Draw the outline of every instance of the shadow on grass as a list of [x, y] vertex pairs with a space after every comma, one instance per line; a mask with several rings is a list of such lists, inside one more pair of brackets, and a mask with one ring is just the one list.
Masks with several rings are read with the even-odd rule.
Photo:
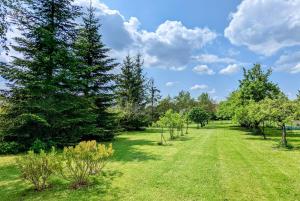
[[169, 140], [170, 142], [175, 141], [188, 141], [192, 139], [193, 138], [187, 135], [183, 135], [185, 136], [181, 136], [174, 138], [176, 139]]
[[49, 182], [49, 186], [46, 190], [39, 192], [35, 191], [32, 185], [19, 179], [19, 174], [15, 166], [2, 166], [0, 170], [0, 193], [1, 197], [0, 200], [18, 201], [29, 200], [46, 200], [53, 199], [53, 196], [59, 196], [60, 200], [86, 200], [91, 197], [95, 198], [99, 198], [100, 201], [103, 196], [109, 195], [117, 200], [121, 198], [120, 191], [117, 187], [112, 187], [112, 184], [115, 179], [122, 176], [124, 174], [117, 170], [106, 170], [99, 175], [91, 177], [91, 183], [87, 186], [85, 186], [75, 190], [75, 189], [70, 188], [70, 183], [62, 179], [58, 178], [52, 178]]
[[135, 140], [125, 137], [119, 137], [114, 143], [115, 154], [114, 155], [112, 159], [112, 160], [119, 161], [127, 162], [134, 161], [158, 160], [159, 160], [161, 156], [148, 153], [141, 148], [147, 148], [147, 146], [158, 146], [157, 141], [153, 141], [141, 139], [133, 139]]
[[0, 196], [1, 194], [0, 200], [24, 200], [22, 199], [24, 192], [26, 193], [27, 184], [26, 186], [25, 182], [20, 179], [19, 171], [15, 165], [9, 165], [5, 166], [0, 166]]
[[281, 129], [274, 127], [270, 128], [270, 127], [265, 128], [265, 131], [266, 139], [263, 138], [262, 134], [254, 132], [252, 129], [245, 128], [241, 127], [234, 126], [229, 128], [229, 129], [234, 130], [241, 131], [248, 137], [244, 138], [247, 140], [262, 141], [269, 141], [274, 142], [273, 146], [271, 147], [274, 149], [286, 151], [293, 151], [300, 150], [300, 133], [299, 131], [287, 130], [287, 135], [288, 145], [289, 146], [285, 147], [280, 146], [280, 142], [282, 133]]

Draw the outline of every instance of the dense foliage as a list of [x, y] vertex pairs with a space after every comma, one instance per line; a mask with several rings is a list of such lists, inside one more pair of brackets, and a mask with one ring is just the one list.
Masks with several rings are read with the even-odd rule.
[[74, 144], [84, 139], [107, 140], [112, 139], [115, 133], [116, 124], [115, 115], [108, 112], [113, 103], [114, 76], [111, 72], [116, 66], [113, 59], [108, 56], [108, 50], [104, 45], [99, 34], [99, 24], [94, 15], [94, 10], [91, 6], [83, 18], [83, 27], [76, 24], [74, 20], [80, 16], [80, 8], [73, 5], [73, 0], [66, 0], [62, 1], [56, 0], [34, 0], [30, 1], [22, 1], [19, 7], [13, 7], [15, 25], [23, 36], [14, 39], [16, 44], [11, 46], [20, 56], [14, 58], [12, 62], [1, 65], [0, 74], [9, 82], [8, 89], [1, 92], [3, 96], [1, 118], [1, 132], [3, 136], [3, 141], [20, 143], [24, 151], [33, 146], [35, 141], [39, 139], [41, 144], [46, 143], [46, 147], [57, 146], [62, 147], [66, 145]]
[[163, 140], [165, 140], [164, 135], [163, 137], [164, 129], [165, 128], [169, 131], [170, 139], [172, 140], [180, 136], [184, 135], [184, 129], [185, 119], [183, 115], [173, 111], [173, 110], [169, 109], [165, 114], [161, 116], [157, 122], [154, 125], [161, 128], [161, 144], [163, 144]]
[[244, 69], [244, 77], [241, 81], [238, 89], [230, 94], [226, 101], [221, 102], [219, 105], [217, 114], [220, 119], [231, 119], [238, 123], [244, 127], [251, 128], [255, 133], [260, 134], [266, 139], [266, 136], [264, 130], [266, 123], [275, 122], [282, 131], [282, 136], [281, 145], [285, 147], [287, 146], [287, 139], [286, 124], [292, 124], [294, 120], [298, 120], [299, 102], [297, 101], [290, 101], [280, 90], [278, 86], [270, 81], [271, 70], [263, 72], [260, 65], [256, 64], [251, 69], [247, 70]]
[[209, 119], [209, 115], [203, 108], [199, 107], [194, 107], [196, 108], [192, 108], [192, 109], [189, 113], [189, 119], [190, 119], [197, 124], [197, 127], [198, 129], [200, 124], [202, 128], [203, 127], [208, 123]]

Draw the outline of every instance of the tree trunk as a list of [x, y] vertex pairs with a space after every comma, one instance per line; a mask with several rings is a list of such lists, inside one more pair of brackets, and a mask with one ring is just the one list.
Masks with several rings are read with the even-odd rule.
[[262, 133], [264, 140], [266, 140], [265, 129], [265, 123], [263, 121], [262, 129]]
[[287, 141], [286, 137], [287, 135], [286, 131], [286, 127], [284, 123], [282, 126], [282, 134], [281, 143], [285, 148], [287, 145]]
[[189, 124], [187, 122], [186, 127], [186, 134], [188, 134]]

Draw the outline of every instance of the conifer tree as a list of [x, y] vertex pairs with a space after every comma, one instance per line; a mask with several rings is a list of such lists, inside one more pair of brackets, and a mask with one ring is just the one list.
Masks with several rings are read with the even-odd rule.
[[145, 107], [147, 102], [146, 93], [146, 80], [142, 68], [143, 62], [139, 53], [134, 59], [129, 55], [125, 58], [121, 67], [121, 72], [118, 77], [118, 84], [117, 91], [120, 108], [124, 108], [124, 112], [123, 117], [121, 121], [122, 126], [128, 129], [139, 129], [146, 124], [145, 119]]
[[121, 72], [118, 76], [117, 89], [118, 101], [120, 106], [124, 108], [126, 108], [133, 104], [134, 100], [133, 102], [134, 85], [135, 83], [134, 81], [135, 77], [133, 69], [134, 65], [133, 59], [132, 59], [130, 55], [127, 55], [125, 58], [121, 67]]
[[76, 71], [77, 67], [72, 48], [77, 32], [75, 28], [77, 25], [74, 21], [79, 15], [79, 7], [72, 5], [73, 0], [24, 0], [21, 7], [15, 8], [14, 12], [15, 22], [23, 37], [15, 38], [16, 44], [13, 49], [23, 56], [14, 58], [12, 63], [1, 66], [1, 74], [5, 79], [9, 81], [9, 89], [4, 92], [6, 105], [2, 128], [6, 140], [11, 140], [19, 142], [28, 148], [32, 144], [34, 140], [39, 139], [48, 143], [52, 141], [61, 146], [78, 141], [83, 133], [93, 132], [95, 126], [93, 121], [95, 117], [90, 112], [89, 101], [81, 97], [78, 90], [79, 86]]
[[146, 79], [143, 73], [143, 62], [141, 54], [137, 54], [134, 61], [133, 70], [134, 78], [133, 83], [134, 81], [133, 87], [134, 85], [133, 92], [133, 100], [136, 105], [136, 107], [140, 110], [144, 109], [147, 102], [146, 93]]
[[97, 117], [96, 121], [98, 130], [97, 133], [86, 137], [95, 139], [108, 140], [113, 137], [115, 126], [115, 116], [107, 111], [110, 106], [112, 106], [114, 97], [113, 93], [115, 76], [112, 74], [112, 70], [117, 66], [113, 59], [108, 56], [110, 50], [106, 48], [102, 41], [101, 36], [98, 32], [100, 27], [99, 21], [95, 16], [95, 11], [91, 3], [86, 14], [83, 18], [84, 26], [80, 31], [78, 38], [75, 44], [75, 53], [79, 62], [78, 73], [78, 79], [81, 80], [81, 91], [84, 95], [84, 96], [90, 100], [95, 113]]

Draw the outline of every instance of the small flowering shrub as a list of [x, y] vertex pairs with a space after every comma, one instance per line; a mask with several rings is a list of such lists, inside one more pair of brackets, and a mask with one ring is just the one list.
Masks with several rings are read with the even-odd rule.
[[60, 167], [59, 162], [56, 158], [56, 153], [54, 149], [54, 147], [50, 153], [45, 153], [43, 149], [38, 154], [33, 151], [29, 151], [26, 155], [19, 157], [16, 162], [18, 166], [21, 173], [21, 176], [23, 179], [28, 181], [34, 185], [35, 190], [39, 191], [44, 190], [47, 186], [47, 182], [50, 176], [56, 172], [59, 168]]
[[111, 144], [107, 146], [99, 144], [95, 141], [82, 141], [77, 146], [73, 147], [65, 147], [62, 156], [62, 163], [61, 172], [64, 178], [72, 182], [72, 186], [75, 188], [88, 184], [89, 178], [92, 175], [99, 174], [108, 161], [108, 160], [113, 154], [113, 149]]

